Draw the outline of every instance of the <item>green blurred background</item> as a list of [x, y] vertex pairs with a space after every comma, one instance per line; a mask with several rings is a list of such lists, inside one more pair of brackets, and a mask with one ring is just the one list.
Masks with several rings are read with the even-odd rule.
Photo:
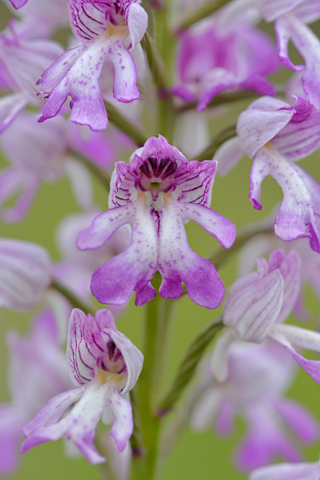
[[[221, 438], [211, 431], [196, 433], [189, 428], [181, 438], [171, 456], [166, 460], [162, 472], [161, 480], [197, 480], [240, 480], [248, 477], [236, 471], [233, 465], [232, 456], [235, 447], [239, 442], [245, 430], [242, 422], [238, 420], [235, 431], [231, 437]], [[48, 249], [53, 259], [59, 259], [55, 241], [55, 227], [66, 215], [79, 211], [70, 191], [68, 180], [61, 180], [56, 183], [43, 186], [26, 219], [18, 225], [0, 225], [0, 236], [22, 239], [39, 243]], [[225, 179], [217, 176], [213, 191], [212, 208], [235, 223], [238, 229], [249, 222], [259, 221], [269, 213], [274, 205], [281, 199], [281, 191], [276, 182], [269, 178], [264, 183], [262, 194], [263, 211], [259, 212], [253, 209], [248, 199], [249, 185], [250, 160], [244, 157], [237, 167]], [[18, 480], [65, 480], [98, 479], [100, 475], [99, 467], [92, 466], [83, 458], [69, 459], [65, 456], [63, 441], [38, 446], [22, 457], [20, 469], [11, 478]], [[168, 387], [175, 373], [176, 368], [187, 346], [194, 337], [210, 321], [219, 315], [220, 309], [213, 311], [204, 309], [194, 304], [186, 296], [176, 302], [176, 313], [172, 327], [172, 334], [168, 351], [166, 383]], [[1, 383], [0, 402], [10, 401], [6, 384], [7, 367], [6, 336], [7, 331], [14, 329], [22, 333], [27, 332], [29, 321], [34, 314], [18, 314], [3, 309], [0, 313], [0, 367]], [[299, 370], [296, 381], [289, 391], [289, 396], [302, 403], [320, 420], [320, 387], [303, 371]], [[132, 300], [122, 318], [117, 321], [117, 327], [131, 339], [136, 345], [141, 347], [141, 323], [144, 313], [144, 307], [135, 307]], [[186, 226], [191, 247], [202, 256], [207, 256], [219, 244], [195, 223], [191, 222]], [[246, 106], [246, 102], [239, 102], [221, 117], [212, 120], [212, 134], [217, 133], [225, 126], [235, 122], [238, 115]], [[318, 153], [299, 163], [316, 178], [320, 182], [320, 171]], [[235, 257], [230, 263], [221, 269], [220, 274], [227, 287], [235, 278], [237, 264]], [[311, 291], [307, 290], [307, 305], [313, 312], [313, 323], [309, 326], [316, 327], [318, 317], [318, 304]], [[107, 209], [107, 196], [100, 184], [96, 183], [96, 199], [102, 210]], [[316, 461], [319, 455], [320, 442], [312, 447], [305, 449], [306, 458], [311, 461]], [[6, 9], [0, 5], [0, 19], [3, 28], [8, 17]], [[0, 158], [0, 167], [6, 165], [5, 159]]]

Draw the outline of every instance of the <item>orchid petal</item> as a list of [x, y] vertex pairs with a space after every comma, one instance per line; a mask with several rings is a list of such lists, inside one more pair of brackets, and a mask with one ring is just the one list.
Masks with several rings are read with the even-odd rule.
[[[57, 65], [52, 65], [44, 74], [42, 85], [44, 93], [49, 88], [48, 84], [54, 85], [46, 104], [39, 119], [39, 123], [56, 115], [69, 95], [72, 99], [72, 109], [70, 118], [72, 122], [82, 125], [88, 125], [92, 130], [96, 131], [105, 130], [107, 126], [107, 116], [101, 91], [98, 81], [104, 61], [108, 53], [108, 42], [98, 40], [87, 48], [77, 47], [65, 54], [57, 60]], [[68, 58], [62, 62], [66, 54]], [[56, 67], [58, 67], [58, 76], [56, 73]]]
[[98, 248], [104, 245], [115, 231], [122, 226], [133, 222], [134, 209], [132, 209], [130, 205], [108, 210], [105, 212], [97, 216], [89, 227], [81, 232], [78, 236], [77, 243], [77, 247], [81, 250], [86, 250]]
[[185, 219], [192, 220], [202, 226], [205, 230], [222, 244], [224, 248], [229, 248], [233, 245], [236, 235], [236, 229], [233, 223], [213, 210], [205, 206], [196, 204], [184, 204], [184, 210], [181, 216]]
[[[48, 426], [54, 425], [62, 416], [67, 409], [74, 403], [80, 399], [84, 392], [86, 387], [78, 387], [78, 388], [61, 393], [57, 395], [50, 400], [46, 404], [35, 417], [35, 418], [24, 427], [23, 431], [25, 435], [29, 437], [29, 435], [38, 430]], [[26, 446], [22, 450], [23, 453], [33, 446], [28, 441]]]
[[283, 302], [283, 279], [279, 269], [259, 279], [254, 273], [238, 280], [232, 284], [228, 291], [228, 294], [224, 304], [224, 311], [223, 320], [226, 325], [234, 329], [238, 338], [245, 341], [249, 341], [258, 343], [264, 340], [270, 330], [277, 319]]
[[[80, 451], [85, 455], [90, 463], [95, 464], [104, 462], [105, 458], [101, 457], [95, 448], [93, 444], [95, 429], [105, 407], [108, 396], [108, 389], [95, 383], [93, 383], [88, 386], [80, 387], [72, 391], [70, 391], [53, 398], [39, 413], [32, 422], [27, 425], [24, 430], [27, 437], [21, 448], [22, 453], [39, 444], [48, 441], [55, 441], [65, 435], [71, 438]], [[68, 407], [75, 402], [77, 402], [69, 413], [61, 420], [57, 423], [54, 423]]]
[[118, 451], [120, 452], [124, 450], [130, 437], [131, 437], [133, 430], [132, 410], [130, 402], [121, 396], [117, 388], [110, 386], [108, 396], [108, 403], [112, 412], [114, 419], [112, 426], [109, 433], [113, 438], [116, 444]]
[[121, 40], [117, 38], [110, 46], [108, 50], [108, 57], [113, 62], [114, 72], [113, 95], [119, 101], [127, 103], [140, 98], [140, 94], [136, 85], [137, 79], [137, 75], [135, 63], [129, 51], [123, 44]]
[[249, 480], [313, 480], [317, 478], [320, 472], [319, 462], [315, 463], [302, 463], [286, 464], [274, 465], [261, 468], [255, 471], [249, 476]]
[[0, 409], [0, 452], [1, 450], [0, 459], [0, 472], [1, 476], [4, 476], [12, 474], [19, 464], [19, 447], [22, 436], [22, 429], [27, 417], [24, 411], [14, 406], [1, 404]]
[[319, 83], [317, 80], [320, 74], [320, 56], [319, 52], [320, 46], [319, 40], [313, 32], [301, 21], [294, 15], [288, 15], [277, 20], [276, 27], [278, 33], [278, 37], [281, 41], [280, 46], [284, 45], [280, 51], [280, 58], [287, 67], [296, 70], [300, 70], [302, 67], [295, 67], [289, 60], [286, 47], [289, 37], [305, 60], [306, 66], [302, 78], [303, 87], [306, 94], [310, 99], [311, 103], [318, 109], [320, 108], [320, 90]]
[[257, 0], [257, 5], [263, 17], [269, 22], [271, 22], [281, 15], [291, 10], [302, 2], [304, 0]]
[[25, 5], [26, 4], [28, 0], [10, 0], [11, 4], [15, 7], [14, 8], [18, 9]]
[[145, 10], [137, 3], [131, 3], [129, 6], [127, 16], [127, 23], [131, 38], [131, 48], [133, 48], [140, 43], [147, 29], [148, 25], [148, 16]]
[[[154, 247], [157, 227], [153, 217], [146, 209], [141, 207], [138, 201], [127, 206], [117, 208], [108, 211], [116, 221], [118, 217], [117, 210], [121, 211], [122, 218], [127, 219], [130, 214], [133, 230], [132, 231], [132, 238], [130, 247], [122, 253], [108, 262], [95, 272], [92, 278], [91, 288], [94, 296], [102, 303], [120, 305], [128, 301], [133, 291], [136, 290], [136, 302], [139, 306], [145, 303], [155, 296], [155, 290], [149, 283], [158, 267], [154, 258], [155, 252], [152, 251]], [[120, 221], [124, 224], [123, 219], [118, 221]]]
[[[165, 280], [161, 286], [159, 292], [164, 298], [174, 298], [182, 294], [181, 284], [182, 280], [186, 285], [187, 290], [190, 297], [194, 302], [199, 304], [208, 308], [215, 308], [221, 303], [224, 293], [224, 287], [212, 264], [198, 255], [189, 247], [183, 223], [183, 217], [190, 217], [189, 205], [185, 204], [182, 208], [173, 202], [168, 202], [167, 209], [160, 222], [160, 251], [159, 262], [161, 266], [159, 270]], [[213, 218], [206, 214], [206, 207], [199, 207], [205, 209], [205, 213], [201, 219], [210, 230], [210, 234], [213, 230], [213, 226], [208, 224]], [[199, 218], [195, 215], [199, 223]], [[201, 209], [201, 215], [204, 213]], [[208, 223], [208, 216], [210, 219]]]
[[320, 361], [316, 360], [308, 360], [304, 357], [296, 352], [294, 346], [320, 352], [320, 333], [315, 332], [291, 325], [275, 324], [268, 336], [285, 348], [299, 365], [320, 385]]
[[3, 306], [16, 310], [25, 310], [32, 309], [40, 301], [41, 297], [51, 280], [51, 270], [50, 259], [46, 250], [38, 245], [32, 243], [8, 239], [0, 239], [0, 307]]
[[267, 412], [265, 408], [248, 413], [249, 426], [249, 430], [244, 440], [240, 445], [235, 454], [235, 463], [243, 470], [249, 471], [270, 462], [272, 458], [280, 456], [285, 458], [292, 462], [296, 462], [301, 459], [299, 453], [295, 447], [280, 429], [276, 423], [272, 421], [272, 411]]
[[13, 122], [16, 117], [25, 107], [29, 103], [29, 99], [24, 93], [16, 93], [9, 95], [5, 96], [0, 99], [0, 134]]
[[276, 408], [279, 413], [288, 426], [303, 443], [308, 444], [315, 442], [319, 436], [319, 424], [315, 417], [304, 407], [298, 403], [290, 399], [285, 398], [285, 399], [277, 401]]
[[269, 97], [262, 97], [251, 104], [248, 109], [240, 114], [237, 125], [237, 134], [239, 135], [241, 147], [246, 154], [250, 157], [256, 154], [259, 149], [269, 141], [285, 127], [289, 123], [295, 112], [293, 109], [288, 108], [285, 102]]
[[251, 171], [250, 184], [250, 199], [254, 207], [260, 210], [262, 206], [260, 202], [260, 196], [261, 184], [264, 178], [268, 175], [273, 176], [283, 190], [284, 196], [275, 224], [275, 232], [278, 237], [286, 241], [309, 236], [311, 248], [316, 251], [320, 252], [320, 238], [314, 214], [312, 200], [311, 196], [303, 179], [303, 172], [297, 165], [290, 163], [273, 148], [264, 147], [259, 150], [255, 157]]

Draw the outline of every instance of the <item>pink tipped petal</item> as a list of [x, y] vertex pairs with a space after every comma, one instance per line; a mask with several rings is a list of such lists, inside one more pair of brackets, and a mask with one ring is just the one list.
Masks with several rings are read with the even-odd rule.
[[141, 228], [137, 230], [133, 229], [131, 246], [128, 249], [105, 264], [93, 274], [91, 285], [92, 292], [99, 302], [114, 305], [122, 305], [128, 301], [135, 289], [137, 293], [136, 301], [139, 306], [155, 297], [155, 292], [154, 288], [150, 286], [147, 291], [143, 291], [153, 277], [156, 270], [156, 263], [153, 259], [152, 245], [154, 244], [155, 229], [152, 220], [147, 217], [141, 220]]
[[114, 73], [113, 96], [119, 101], [127, 103], [140, 98], [139, 90], [136, 85], [137, 79], [137, 74], [134, 61], [130, 53], [120, 40], [116, 40], [108, 49], [108, 55], [113, 64], [114, 69]]
[[271, 175], [278, 183], [282, 189], [284, 196], [282, 203], [279, 209], [275, 225], [275, 232], [278, 237], [286, 241], [302, 237], [309, 237], [312, 249], [316, 251], [320, 251], [320, 241], [319, 234], [314, 214], [312, 199], [306, 184], [303, 180], [303, 172], [297, 165], [290, 163], [274, 149], [265, 147], [260, 149], [256, 155], [252, 167], [250, 181], [250, 199], [254, 207], [258, 209], [262, 208], [260, 201], [261, 184], [266, 176]]
[[[87, 458], [89, 462], [93, 464], [101, 463], [106, 460], [99, 455], [93, 444], [95, 433], [95, 429], [105, 407], [108, 393], [108, 389], [103, 387], [99, 388], [98, 384], [94, 383], [86, 387], [79, 387], [73, 391], [64, 393], [70, 396], [64, 401], [65, 410], [72, 403], [77, 402], [72, 409], [62, 420], [57, 423], [51, 421], [52, 417], [57, 418], [56, 414], [50, 411], [53, 405], [49, 402], [33, 421], [28, 424], [25, 431], [27, 437], [21, 448], [23, 454], [31, 448], [41, 443], [48, 441], [55, 441], [61, 438], [65, 435], [73, 440], [75, 444], [79, 449]], [[46, 416], [50, 417], [50, 423], [46, 420]]]
[[25, 5], [26, 4], [28, 0], [10, 0], [10, 1], [14, 8], [18, 9]]
[[184, 209], [183, 217], [194, 221], [200, 225], [211, 235], [215, 238], [222, 244], [224, 248], [229, 248], [233, 245], [236, 235], [236, 228], [233, 223], [216, 212], [202, 205], [195, 204], [191, 205], [185, 204]]
[[[27, 437], [35, 431], [54, 424], [59, 421], [62, 416], [67, 409], [74, 403], [80, 399], [84, 391], [85, 387], [81, 387], [61, 393], [52, 398], [40, 411], [31, 422], [24, 426], [23, 432]], [[23, 448], [23, 453], [28, 450], [31, 446], [26, 449]]]
[[289, 57], [288, 49], [288, 45], [290, 40], [291, 34], [291, 30], [286, 17], [281, 17], [276, 20], [275, 25], [275, 30], [277, 38], [278, 48], [278, 54], [281, 61], [286, 67], [295, 71], [300, 71], [304, 70], [304, 65], [299, 65], [295, 66], [291, 61]]
[[88, 250], [102, 247], [117, 229], [124, 225], [132, 222], [132, 209], [129, 205], [115, 209], [111, 209], [97, 216], [89, 227], [81, 232], [78, 236], [77, 241], [77, 247], [81, 250]]
[[304, 329], [290, 325], [276, 324], [268, 336], [285, 348], [299, 365], [320, 385], [320, 360], [308, 360], [303, 356], [296, 352], [294, 346], [320, 352], [320, 333]]
[[[159, 262], [161, 266], [159, 269], [164, 279], [168, 280], [174, 283], [174, 287], [170, 294], [167, 283], [164, 283], [160, 289], [159, 293], [167, 298], [173, 298], [174, 294], [182, 294], [180, 287], [181, 282], [185, 283], [190, 297], [194, 302], [199, 304], [208, 308], [215, 308], [221, 303], [224, 293], [224, 287], [211, 262], [200, 257], [189, 247], [184, 227], [183, 218], [189, 218], [193, 208], [186, 204], [180, 207], [173, 202], [169, 202], [167, 208], [167, 214], [161, 219], [160, 226], [160, 231], [161, 253], [159, 258]], [[210, 222], [211, 216], [209, 222], [206, 213], [207, 207], [195, 206], [194, 211], [199, 213], [198, 207], [203, 215], [201, 219], [208, 229], [212, 232], [214, 228]], [[199, 223], [199, 215], [193, 214]]]
[[117, 388], [111, 386], [109, 387], [110, 391], [108, 395], [108, 403], [114, 417], [114, 421], [111, 428], [109, 433], [113, 438], [116, 444], [118, 451], [120, 452], [124, 450], [133, 431], [132, 409], [130, 402], [120, 395]]
[[316, 480], [320, 473], [320, 467], [318, 462], [316, 463], [302, 463], [286, 464], [274, 465], [260, 468], [256, 470], [249, 476], [249, 480]]
[[250, 77], [244, 81], [239, 85], [240, 87], [249, 89], [255, 91], [261, 95], [266, 95], [273, 96], [277, 93], [275, 88], [273, 84], [266, 79], [261, 75], [255, 74]]
[[243, 151], [250, 157], [256, 154], [259, 149], [269, 141], [288, 124], [295, 113], [293, 109], [288, 109], [285, 102], [269, 97], [262, 97], [251, 104], [249, 108], [240, 114], [237, 125], [237, 131]]
[[[285, 38], [287, 44], [289, 37], [305, 60], [306, 66], [302, 76], [302, 81], [305, 93], [309, 98], [312, 104], [318, 109], [320, 108], [320, 88], [318, 80], [320, 73], [320, 42], [316, 35], [299, 19], [294, 15], [289, 15], [278, 20], [277, 23], [278, 39], [280, 35]], [[281, 59], [285, 65], [296, 70], [302, 69], [299, 67], [294, 67], [288, 59], [287, 51], [281, 52], [280, 50]]]
[[222, 68], [216, 68], [211, 71], [206, 80], [205, 87], [199, 98], [197, 107], [197, 111], [203, 111], [209, 104], [214, 97], [218, 94], [226, 90], [234, 88], [240, 83], [237, 79], [235, 75], [226, 69]]
[[50, 94], [53, 89], [61, 82], [68, 71], [85, 50], [85, 46], [81, 45], [68, 50], [61, 55], [59, 57], [50, 67], [45, 70], [38, 82], [41, 87], [41, 92], [45, 94]]
[[303, 443], [308, 444], [314, 443], [319, 437], [319, 424], [316, 418], [304, 407], [298, 403], [290, 399], [284, 399], [277, 402], [276, 407], [277, 410], [288, 426]]
[[299, 453], [295, 447], [285, 435], [271, 419], [269, 414], [272, 414], [264, 409], [251, 415], [251, 427], [243, 442], [240, 445], [235, 454], [235, 462], [241, 470], [248, 471], [252, 470], [268, 463], [274, 458], [285, 458], [293, 462], [298, 462], [301, 458]]
[[131, 3], [128, 9], [127, 19], [127, 23], [131, 38], [131, 48], [133, 48], [140, 43], [145, 33], [148, 26], [148, 16], [145, 10], [137, 3]]
[[[70, 119], [75, 123], [82, 125], [88, 125], [92, 130], [97, 131], [106, 129], [107, 125], [107, 116], [102, 95], [98, 81], [107, 52], [108, 46], [103, 42], [97, 41], [87, 48], [77, 47], [69, 52], [67, 58], [64, 62], [68, 62], [68, 69], [62, 62], [62, 58], [58, 59], [58, 74], [53, 64], [47, 72], [48, 80], [46, 83], [44, 78], [42, 86], [44, 93], [49, 88], [47, 84], [55, 85], [50, 94], [39, 121], [43, 121], [56, 115], [60, 110], [67, 97], [71, 95], [72, 103], [72, 110]], [[54, 78], [51, 78], [50, 71], [52, 71]]]

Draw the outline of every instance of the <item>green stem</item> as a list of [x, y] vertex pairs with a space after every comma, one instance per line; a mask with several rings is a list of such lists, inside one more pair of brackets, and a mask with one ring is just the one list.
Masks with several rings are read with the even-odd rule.
[[90, 313], [94, 316], [95, 315], [95, 311], [93, 307], [85, 303], [64, 285], [57, 280], [53, 278], [51, 285], [51, 287], [63, 295], [69, 302], [73, 308], [77, 308], [81, 309], [85, 313]]
[[105, 189], [109, 192], [110, 186], [110, 178], [108, 174], [104, 171], [97, 166], [99, 165], [97, 165], [86, 157], [77, 151], [70, 148], [69, 153], [71, 154], [72, 158], [74, 158], [85, 166], [93, 175], [93, 176], [97, 178]]
[[[173, 134], [175, 114], [175, 108], [174, 108], [172, 95], [169, 86], [168, 74], [165, 69], [164, 62], [157, 49], [154, 41], [147, 32], [146, 33], [142, 41], [142, 45], [145, 51], [154, 83], [157, 89], [158, 97], [157, 105], [158, 107], [158, 133], [160, 133], [166, 137], [169, 143], [172, 143], [173, 139]], [[161, 10], [161, 15], [164, 15]], [[159, 24], [157, 24], [159, 30]]]
[[176, 30], [178, 31], [189, 28], [191, 26], [201, 20], [216, 12], [219, 9], [229, 2], [229, 0], [214, 0], [210, 2], [203, 5], [192, 13], [188, 18], [184, 20]]
[[224, 326], [224, 325], [221, 319], [219, 321], [215, 320], [206, 326], [204, 330], [200, 334], [191, 344], [188, 348], [178, 369], [176, 376], [168, 393], [160, 403], [157, 409], [158, 414], [162, 416], [172, 408], [183, 393], [185, 389], [190, 382], [194, 374], [199, 363], [205, 352], [205, 350], [215, 336]]
[[186, 400], [183, 404], [177, 411], [174, 418], [169, 427], [163, 436], [162, 440], [161, 457], [165, 457], [168, 456], [179, 438], [190, 422], [191, 415], [196, 405], [203, 394], [207, 389], [208, 385], [200, 386], [202, 385], [197, 385], [197, 389], [193, 389], [190, 393]]
[[[207, 108], [212, 108], [218, 106], [243, 100], [249, 100], [259, 98], [260, 95], [253, 91], [245, 89], [240, 89], [242, 90], [237, 90], [216, 95], [209, 104]], [[177, 111], [178, 114], [181, 114], [187, 111], [195, 109], [197, 105], [197, 102], [192, 102], [181, 106]]]
[[146, 141], [146, 138], [143, 132], [124, 117], [121, 114], [114, 105], [105, 100], [105, 104], [107, 111], [108, 117], [110, 122], [134, 141], [138, 147], [143, 146]]
[[217, 248], [213, 253], [208, 259], [210, 261], [214, 264], [217, 270], [221, 268], [221, 266], [243, 247], [246, 243], [254, 237], [261, 234], [271, 234], [273, 231], [273, 227], [267, 226], [263, 226], [259, 225], [258, 227], [252, 227], [250, 228], [246, 227], [241, 230], [240, 231], [233, 245], [230, 249], [225, 249], [222, 247]]
[[208, 160], [212, 159], [217, 150], [218, 150], [223, 143], [237, 135], [236, 134], [236, 125], [232, 125], [223, 130], [217, 135], [215, 136], [209, 146], [202, 152], [198, 155], [197, 156], [197, 160], [200, 161]]
[[141, 424], [140, 415], [138, 409], [136, 394], [136, 387], [130, 391], [130, 398], [132, 410], [134, 430], [132, 435], [130, 439], [131, 449], [132, 447], [132, 453], [133, 457], [139, 457], [144, 454], [143, 441], [141, 429]]
[[[168, 328], [170, 321], [170, 311], [173, 302], [169, 301], [169, 305], [165, 305], [168, 300], [161, 298], [158, 293], [156, 298], [148, 303], [146, 307], [146, 316], [144, 332], [144, 366], [137, 385], [139, 415], [141, 423], [141, 429], [143, 437], [144, 455], [133, 459], [132, 478], [153, 480], [156, 478], [158, 470], [158, 462], [160, 443], [160, 417], [155, 414], [155, 406], [158, 401], [161, 390], [165, 364]], [[155, 280], [159, 288], [161, 279], [160, 275], [156, 275]]]

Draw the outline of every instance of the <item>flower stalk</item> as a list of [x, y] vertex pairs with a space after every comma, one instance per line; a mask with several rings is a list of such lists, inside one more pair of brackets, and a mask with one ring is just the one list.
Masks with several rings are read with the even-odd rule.
[[108, 118], [111, 123], [135, 142], [138, 147], [143, 146], [146, 140], [146, 137], [139, 127], [137, 127], [129, 121], [123, 116], [121, 114], [114, 105], [109, 102], [105, 100], [104, 102], [108, 112]]
[[221, 318], [215, 320], [207, 325], [205, 328], [195, 340], [190, 344], [179, 367], [175, 378], [169, 391], [162, 401], [159, 404], [157, 408], [157, 412], [159, 416], [163, 416], [174, 407], [175, 403], [177, 402], [192, 379], [198, 365], [204, 354], [206, 349], [216, 335], [224, 326]]
[[78, 308], [85, 312], [90, 313], [95, 316], [95, 308], [86, 303], [82, 300], [64, 285], [61, 283], [56, 279], [52, 279], [51, 285], [51, 289], [52, 288], [61, 294], [66, 298], [73, 308]]

